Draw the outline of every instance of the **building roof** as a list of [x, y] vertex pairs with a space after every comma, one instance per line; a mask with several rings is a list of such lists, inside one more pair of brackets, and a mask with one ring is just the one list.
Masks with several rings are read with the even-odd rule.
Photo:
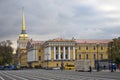
[[74, 40], [70, 39], [57, 38], [53, 39], [47, 41], [51, 42], [74, 42]]
[[34, 45], [40, 45], [44, 44], [44, 41], [32, 41], [31, 44]]
[[[96, 43], [94, 44], [99, 43], [108, 43], [112, 40], [106, 40], [102, 39], [104, 40], [100, 40], [88, 39], [73, 39], [75, 40], [70, 39], [56, 38], [54, 39], [49, 40], [46, 42], [70, 42], [83, 43]], [[31, 41], [31, 43], [30, 41], [31, 45], [42, 45], [47, 41]]]
[[97, 40], [85, 39], [84, 40], [80, 39], [76, 39], [75, 42], [78, 43], [107, 43], [111, 41], [112, 40]]

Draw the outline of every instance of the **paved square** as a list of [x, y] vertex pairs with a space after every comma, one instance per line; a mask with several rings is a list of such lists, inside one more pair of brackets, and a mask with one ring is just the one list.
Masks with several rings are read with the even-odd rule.
[[1, 69], [0, 74], [0, 80], [120, 80], [120, 72], [112, 72], [114, 73], [108, 72], [91, 72], [93, 73], [85, 72], [80, 72], [72, 71], [62, 70], [64, 71], [58, 70], [45, 70], [39, 69], [35, 69], [33, 70], [6, 70], [2, 71]]

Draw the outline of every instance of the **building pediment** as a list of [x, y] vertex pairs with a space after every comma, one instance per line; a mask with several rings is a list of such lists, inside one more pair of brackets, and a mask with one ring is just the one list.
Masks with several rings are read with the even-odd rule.
[[70, 39], [59, 38], [55, 38], [55, 39], [48, 40], [47, 42], [74, 42], [74, 40]]

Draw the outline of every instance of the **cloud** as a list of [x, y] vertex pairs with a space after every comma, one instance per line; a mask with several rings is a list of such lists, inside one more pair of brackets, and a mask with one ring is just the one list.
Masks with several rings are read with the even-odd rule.
[[18, 37], [21, 32], [21, 28], [22, 10], [23, 5], [24, 7], [25, 16], [26, 24], [26, 29], [28, 34], [30, 38], [42, 40], [47, 40], [49, 39], [58, 37], [71, 38], [73, 37], [83, 39], [103, 39], [108, 38], [106, 39], [111, 39], [120, 35], [120, 30], [119, 32], [120, 26], [120, 9], [119, 11], [120, 4], [119, 6], [120, 1], [118, 0], [71, 0], [28, 0], [30, 1], [24, 0], [13, 0], [7, 1], [1, 0], [0, 3], [0, 39], [3, 40], [10, 39], [15, 42], [16, 40], [17, 42]]

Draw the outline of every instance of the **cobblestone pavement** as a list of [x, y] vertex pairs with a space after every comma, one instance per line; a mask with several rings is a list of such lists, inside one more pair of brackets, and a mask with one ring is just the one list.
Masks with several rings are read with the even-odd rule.
[[62, 70], [64, 71], [58, 70], [48, 70], [37, 69], [33, 70], [8, 70], [2, 71], [1, 69], [0, 74], [0, 80], [120, 80], [120, 72], [102, 72], [104, 71], [100, 72], [90, 72], [92, 73], [88, 72], [80, 72], [72, 71]]

